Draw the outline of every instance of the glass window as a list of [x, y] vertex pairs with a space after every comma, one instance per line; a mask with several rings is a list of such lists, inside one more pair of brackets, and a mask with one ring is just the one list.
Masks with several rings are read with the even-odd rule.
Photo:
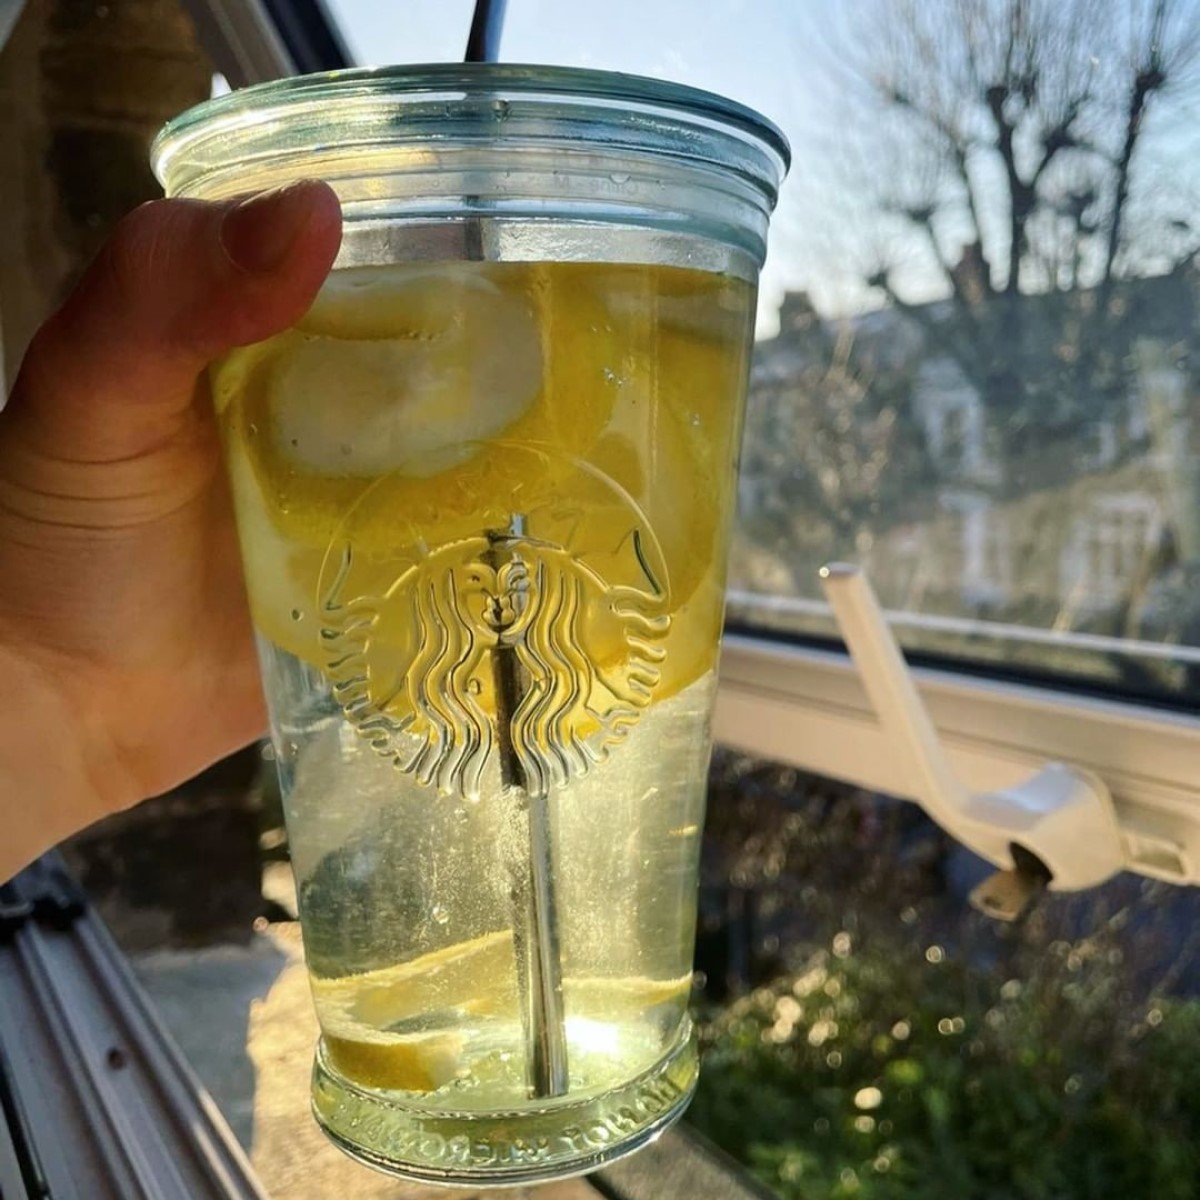
[[375, 0], [325, 0], [325, 7], [337, 25], [355, 62], [360, 65], [386, 65], [394, 63], [425, 63], [462, 60], [474, 7], [473, 0], [407, 0], [402, 6], [384, 5]]
[[[731, 579], [730, 620], [758, 631], [824, 639], [834, 632], [816, 577], [822, 563], [846, 558], [865, 566], [905, 647], [987, 670], [1017, 669], [1178, 703], [1200, 693], [1200, 369], [1197, 352], [1200, 149], [1200, 4], [1195, 0], [834, 0], [566, 5], [548, 0], [509, 0], [502, 57], [633, 71], [710, 87], [758, 107], [783, 124], [796, 152], [763, 277]], [[1189, 1200], [1200, 1177], [1198, 893], [1128, 876], [1078, 896], [1043, 895], [1011, 926], [975, 915], [966, 898], [989, 870], [910, 805], [786, 768], [718, 751], [711, 780], [697, 953], [697, 992], [708, 1061], [691, 1119], [783, 1196], [917, 1200], [935, 1196], [1154, 1197]], [[359, 60], [376, 64], [460, 57], [471, 3], [410, 3], [401, 13], [365, 0], [328, 0]]]
[[791, 195], [804, 197], [804, 220], [793, 203], [782, 206], [773, 280], [785, 286], [777, 327], [763, 321], [749, 409], [740, 538], [733, 563], [731, 615], [736, 623], [816, 635], [832, 633], [815, 574], [824, 561], [847, 558], [866, 567], [907, 648], [1065, 675], [1142, 695], [1194, 698], [1200, 636], [1196, 344], [1200, 232], [1194, 225], [1200, 18], [1196, 4], [963, 1], [932, 4], [879, 0], [858, 6], [805, 5], [811, 36], [791, 124], [798, 154]]

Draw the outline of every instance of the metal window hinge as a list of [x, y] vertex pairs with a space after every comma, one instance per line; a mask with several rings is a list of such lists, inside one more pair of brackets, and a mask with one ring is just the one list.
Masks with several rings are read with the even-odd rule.
[[973, 892], [971, 901], [988, 914], [1012, 921], [1042, 889], [1076, 890], [1098, 885], [1126, 867], [1125, 845], [1109, 789], [1096, 774], [1064, 763], [1049, 763], [1020, 784], [996, 791], [972, 794], [957, 778], [879, 604], [862, 571], [851, 565], [833, 564], [821, 569], [822, 585], [867, 695], [894, 754], [901, 756], [913, 797], [944, 830], [1000, 869]]

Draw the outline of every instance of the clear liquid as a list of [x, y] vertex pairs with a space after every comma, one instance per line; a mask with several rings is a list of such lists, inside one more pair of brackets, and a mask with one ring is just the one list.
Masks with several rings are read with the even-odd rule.
[[[529, 1100], [526, 1047], [514, 945], [514, 885], [528, 865], [527, 822], [521, 794], [488, 778], [475, 801], [440, 797], [372, 751], [343, 716], [326, 682], [294, 656], [266, 642], [261, 646], [268, 688], [290, 701], [277, 718], [277, 739], [313, 994], [332, 1066], [364, 1088], [420, 1094], [430, 1108], [485, 1110], [519, 1107]], [[570, 1093], [576, 1099], [606, 1090], [650, 1068], [668, 1051], [684, 1019], [690, 983], [695, 901], [712, 678], [710, 674], [647, 712], [608, 764], [555, 795], [552, 826]]]
[[[232, 353], [212, 371], [213, 398], [223, 436], [277, 753], [314, 997], [325, 1038], [314, 1095], [324, 1123], [346, 1143], [385, 1162], [442, 1168], [427, 1144], [396, 1139], [451, 1114], [480, 1114], [469, 1140], [508, 1155], [518, 1110], [545, 1136], [546, 1103], [564, 1114], [594, 1104], [592, 1127], [625, 1144], [677, 1111], [694, 1079], [695, 1057], [685, 1044], [708, 733], [753, 301], [751, 284], [714, 273], [643, 264], [450, 262], [337, 271], [296, 329]], [[538, 1070], [538, 1034], [552, 1027], [565, 1053], [565, 1079], [549, 1090]], [[581, 1147], [564, 1115], [552, 1161], [569, 1164], [610, 1146]], [[556, 946], [538, 933], [540, 885], [552, 900]], [[535, 987], [530, 946], [549, 964]], [[363, 1117], [361, 1096], [385, 1099]]]

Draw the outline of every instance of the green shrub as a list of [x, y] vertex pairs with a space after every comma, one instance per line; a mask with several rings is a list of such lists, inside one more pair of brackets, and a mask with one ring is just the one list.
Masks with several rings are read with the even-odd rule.
[[1200, 1000], [1133, 1001], [1127, 969], [1108, 934], [1073, 941], [1055, 940], [1017, 978], [1005, 979], [1006, 967], [916, 943], [915, 929], [907, 937], [840, 933], [797, 970], [702, 1020], [705, 1066], [690, 1120], [788, 1200], [1194, 1200], [1200, 1193]]

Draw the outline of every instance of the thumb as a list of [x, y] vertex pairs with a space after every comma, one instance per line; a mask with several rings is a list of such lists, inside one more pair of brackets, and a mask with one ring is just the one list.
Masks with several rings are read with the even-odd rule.
[[336, 194], [324, 183], [307, 181], [245, 199], [213, 204], [189, 200], [161, 200], [145, 204], [122, 220], [73, 293], [33, 340], [15, 385], [6, 418], [17, 423], [29, 448], [46, 456], [83, 463], [111, 462], [140, 455], [170, 439], [191, 416], [197, 376], [211, 359], [233, 347], [266, 338], [292, 325], [307, 310], [331, 266], [340, 242], [340, 212]]

